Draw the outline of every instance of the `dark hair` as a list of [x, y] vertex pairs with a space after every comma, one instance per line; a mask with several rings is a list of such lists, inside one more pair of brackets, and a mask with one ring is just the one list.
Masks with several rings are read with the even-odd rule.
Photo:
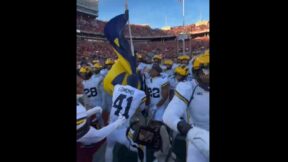
[[178, 81], [182, 81], [186, 80], [188, 75], [187, 76], [183, 76], [179, 74], [175, 73], [175, 75], [177, 75], [181, 76], [181, 79]]
[[152, 69], [156, 70], [159, 74], [160, 73], [162, 72], [162, 68], [157, 64], [153, 64]]

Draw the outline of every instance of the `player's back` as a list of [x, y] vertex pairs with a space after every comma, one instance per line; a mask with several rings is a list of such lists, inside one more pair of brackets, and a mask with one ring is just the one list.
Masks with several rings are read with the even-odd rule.
[[134, 114], [138, 107], [144, 102], [145, 98], [146, 97], [144, 92], [131, 86], [127, 85], [116, 85], [114, 88], [112, 100], [112, 108], [111, 108], [109, 121], [110, 123], [116, 120], [120, 114], [124, 116], [128, 119], [127, 122], [128, 125], [130, 119]]
[[85, 95], [87, 96], [88, 100], [89, 104], [88, 102], [89, 107], [101, 106], [102, 96], [100, 88], [100, 83], [102, 82], [103, 78], [103, 76], [101, 75], [94, 75], [96, 74], [92, 75], [90, 79], [82, 81], [83, 86]]

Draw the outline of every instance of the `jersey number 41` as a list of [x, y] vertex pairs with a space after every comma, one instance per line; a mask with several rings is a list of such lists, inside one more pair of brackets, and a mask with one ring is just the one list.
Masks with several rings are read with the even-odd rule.
[[130, 117], [129, 116], [128, 114], [133, 98], [132, 96], [127, 98], [127, 99], [126, 98], [127, 96], [123, 94], [120, 94], [116, 99], [113, 104], [113, 107], [117, 109], [114, 114], [117, 116], [119, 116], [119, 114], [123, 107], [122, 106], [123, 100], [126, 99], [127, 101], [127, 106], [126, 104], [125, 110], [123, 116], [127, 117], [126, 118], [126, 119]]

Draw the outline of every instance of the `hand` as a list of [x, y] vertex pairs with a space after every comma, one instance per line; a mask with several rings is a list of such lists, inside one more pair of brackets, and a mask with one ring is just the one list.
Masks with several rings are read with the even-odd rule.
[[119, 114], [119, 116], [117, 120], [115, 121], [116, 123], [116, 128], [117, 128], [123, 125], [127, 120], [123, 115]]
[[141, 111], [141, 114], [146, 118], [147, 118], [149, 113], [148, 114], [148, 109], [145, 108], [145, 109]]
[[96, 106], [96, 113], [98, 114], [102, 114], [103, 110], [102, 108], [98, 106], [97, 108]]

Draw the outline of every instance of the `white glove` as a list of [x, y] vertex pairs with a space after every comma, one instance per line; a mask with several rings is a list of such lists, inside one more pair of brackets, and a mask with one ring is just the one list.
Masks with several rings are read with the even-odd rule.
[[194, 127], [190, 129], [187, 134], [187, 140], [189, 140], [203, 155], [209, 159], [209, 131], [207, 131], [198, 127]]
[[115, 121], [116, 127], [117, 128], [118, 128], [124, 124], [127, 120], [123, 115], [119, 114], [119, 116], [117, 120]]
[[97, 106], [93, 108], [88, 110], [87, 113], [88, 115], [87, 116], [89, 117], [95, 114], [102, 114], [102, 110], [103, 111], [101, 107]]
[[107, 73], [107, 71], [103, 69], [100, 71], [100, 75], [105, 76]]

